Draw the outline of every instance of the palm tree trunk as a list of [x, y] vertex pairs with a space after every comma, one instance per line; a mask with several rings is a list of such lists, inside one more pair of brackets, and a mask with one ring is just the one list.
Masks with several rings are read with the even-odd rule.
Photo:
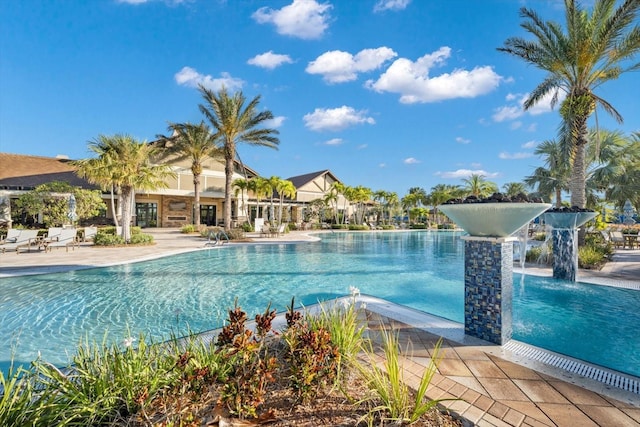
[[122, 232], [121, 236], [125, 241], [125, 242], [129, 243], [131, 239], [131, 229], [130, 225], [132, 217], [131, 215], [132, 203], [132, 199], [133, 187], [126, 186], [121, 188], [122, 204]]
[[111, 208], [114, 224], [116, 227], [118, 226], [117, 211], [116, 211], [114, 186], [112, 184], [111, 189]]
[[586, 183], [585, 156], [587, 140], [587, 129], [586, 118], [581, 117], [576, 119], [576, 128], [577, 134], [575, 143], [575, 147], [571, 178], [570, 181], [571, 201], [571, 205], [583, 208], [586, 206]]
[[199, 227], [201, 222], [200, 209], [200, 182], [199, 175], [194, 175], [194, 181], [193, 179], [195, 199], [194, 204], [194, 222], [197, 228]]
[[225, 160], [225, 191], [224, 214], [224, 227], [226, 232], [230, 231], [231, 227], [231, 198], [232, 186], [233, 164], [233, 157], [227, 153]]
[[555, 207], [560, 209], [562, 200], [561, 199], [561, 193], [562, 191], [560, 187], [556, 187], [555, 192]]

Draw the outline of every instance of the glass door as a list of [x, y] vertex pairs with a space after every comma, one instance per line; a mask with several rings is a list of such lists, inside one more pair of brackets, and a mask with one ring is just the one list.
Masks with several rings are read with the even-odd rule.
[[142, 227], [157, 227], [157, 203], [136, 203], [136, 225]]
[[200, 205], [200, 218], [201, 224], [209, 226], [216, 226], [216, 205]]

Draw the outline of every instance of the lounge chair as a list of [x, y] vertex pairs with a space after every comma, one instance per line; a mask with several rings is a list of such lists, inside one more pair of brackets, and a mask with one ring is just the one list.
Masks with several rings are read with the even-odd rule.
[[272, 233], [271, 227], [267, 224], [264, 224], [261, 229], [260, 234], [261, 237], [271, 237]]
[[84, 230], [83, 238], [83, 242], [92, 241], [93, 241], [97, 234], [97, 227], [93, 226], [91, 227], [85, 227]]
[[614, 245], [616, 248], [620, 247], [624, 248], [625, 244], [625, 240], [623, 235], [622, 232], [618, 231], [611, 231], [609, 232], [610, 236], [610, 240]]
[[51, 242], [46, 245], [46, 249], [50, 251], [54, 247], [58, 248], [61, 247], [65, 247], [68, 253], [69, 246], [73, 249], [78, 246], [77, 232], [76, 228], [63, 228], [61, 233], [57, 240]]
[[57, 241], [63, 229], [62, 227], [49, 227], [47, 234], [45, 238], [45, 242], [49, 243], [53, 241]]
[[275, 233], [276, 237], [281, 236], [282, 236], [286, 233], [285, 232], [287, 225], [286, 223], [281, 223]]
[[8, 242], [0, 246], [2, 253], [6, 252], [7, 250], [11, 251], [15, 250], [17, 253], [20, 248], [28, 248], [35, 244], [38, 240], [38, 234], [39, 230], [26, 230], [22, 229], [16, 238], [15, 242]]
[[6, 243], [15, 243], [19, 235], [20, 235], [21, 229], [16, 229], [12, 228], [7, 230], [7, 235], [2, 237], [0, 240], [0, 245], [4, 245]]

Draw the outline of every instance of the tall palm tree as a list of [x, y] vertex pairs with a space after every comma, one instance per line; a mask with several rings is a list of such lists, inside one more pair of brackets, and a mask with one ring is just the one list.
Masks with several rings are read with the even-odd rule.
[[522, 7], [520, 12], [525, 21], [520, 25], [534, 36], [534, 41], [529, 41], [519, 37], [508, 38], [499, 50], [523, 59], [527, 63], [547, 72], [545, 79], [529, 95], [524, 104], [524, 110], [529, 109], [552, 94], [552, 107], [559, 101], [561, 91], [565, 97], [561, 102], [560, 113], [563, 120], [564, 138], [570, 141], [572, 170], [570, 182], [571, 204], [580, 207], [586, 207], [586, 180], [585, 147], [587, 143], [587, 121], [598, 105], [621, 123], [622, 118], [612, 105], [594, 92], [599, 87], [606, 82], [617, 79], [624, 72], [638, 70], [640, 66], [634, 57], [640, 50], [640, 30], [637, 24], [637, 17], [640, 6], [640, 0], [625, 0], [616, 8], [616, 0], [596, 0], [591, 13], [581, 7], [577, 0], [565, 0], [566, 29], [554, 21], [544, 22], [535, 11]]
[[232, 180], [237, 147], [238, 143], [244, 143], [277, 149], [279, 142], [277, 130], [268, 128], [257, 128], [267, 120], [273, 119], [273, 114], [268, 110], [257, 111], [261, 96], [257, 96], [245, 105], [246, 98], [240, 90], [231, 96], [223, 86], [217, 93], [200, 85], [200, 91], [205, 101], [199, 108], [215, 130], [215, 136], [222, 146], [225, 162], [225, 190], [224, 217], [225, 229], [229, 230], [231, 226], [231, 208]]
[[256, 199], [256, 218], [263, 218], [263, 217], [260, 211], [260, 204], [261, 200], [269, 195], [272, 191], [271, 186], [268, 180], [261, 177], [257, 176], [250, 179], [248, 185], [248, 190], [251, 191]]
[[463, 182], [467, 185], [464, 187], [468, 194], [473, 195], [477, 197], [486, 197], [497, 191], [497, 185], [494, 183], [485, 179], [484, 175], [478, 174], [472, 174], [467, 178], [463, 179]]
[[241, 194], [241, 205], [240, 207], [241, 215], [248, 218], [247, 206], [246, 201], [246, 194], [250, 187], [250, 181], [246, 179], [242, 178], [236, 178], [232, 183], [234, 190], [234, 195], [238, 200], [238, 195]]
[[118, 172], [118, 165], [113, 162], [113, 159], [117, 157], [114, 153], [118, 148], [114, 139], [103, 135], [101, 135], [89, 143], [89, 149], [98, 157], [70, 162], [77, 167], [77, 175], [86, 179], [91, 183], [100, 186], [102, 190], [109, 190], [111, 195], [110, 199], [110, 203], [114, 225], [118, 227], [118, 217], [115, 202], [115, 194], [119, 193], [119, 189], [116, 185], [116, 175]]
[[279, 197], [279, 208], [278, 223], [282, 225], [282, 219], [283, 201], [285, 197], [290, 198], [295, 197], [296, 193], [296, 188], [292, 182], [288, 180], [280, 179], [276, 186], [276, 191]]
[[269, 221], [274, 221], [275, 217], [274, 197], [277, 190], [278, 185], [283, 180], [277, 176], [272, 176], [266, 180], [270, 188], [269, 195], [270, 202], [269, 211]]
[[562, 201], [562, 191], [568, 191], [570, 178], [570, 166], [565, 148], [566, 146], [555, 140], [546, 140], [539, 144], [533, 153], [542, 157], [545, 165], [535, 169], [532, 175], [525, 177], [524, 182], [540, 194], [544, 195], [555, 194], [555, 207], [560, 208]]
[[[140, 142], [128, 135], [118, 134], [110, 137], [102, 135], [90, 143], [90, 149], [102, 151], [102, 157], [82, 160], [77, 162], [79, 175], [91, 180], [97, 177], [103, 178], [109, 176], [113, 186], [120, 189], [122, 204], [122, 236], [126, 242], [130, 242], [131, 234], [130, 225], [132, 217], [132, 205], [136, 190], [145, 190], [149, 191], [167, 187], [166, 179], [170, 177], [175, 177], [175, 173], [166, 165], [155, 165], [150, 162], [158, 153], [159, 148], [144, 142]], [[106, 167], [106, 171], [94, 173], [92, 170]]]
[[373, 194], [372, 190], [369, 188], [360, 185], [353, 188], [351, 192], [351, 201], [356, 202], [356, 212], [355, 216], [356, 224], [363, 224], [366, 211], [365, 204], [370, 201]]
[[191, 163], [191, 171], [193, 176], [194, 190], [194, 225], [199, 226], [201, 222], [200, 211], [200, 177], [203, 171], [203, 162], [210, 158], [223, 158], [222, 152], [216, 145], [214, 136], [209, 127], [203, 121], [199, 124], [185, 123], [169, 123], [168, 130], [174, 133], [170, 136], [158, 135], [159, 141], [164, 151], [161, 157], [165, 157], [175, 156], [175, 160], [179, 161], [188, 159]]

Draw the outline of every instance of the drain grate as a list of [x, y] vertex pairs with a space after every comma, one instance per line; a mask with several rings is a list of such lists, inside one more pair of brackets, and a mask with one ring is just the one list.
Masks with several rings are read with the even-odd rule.
[[511, 340], [502, 347], [507, 350], [519, 355], [583, 376], [620, 389], [638, 394], [640, 394], [640, 381], [621, 375], [559, 355]]

